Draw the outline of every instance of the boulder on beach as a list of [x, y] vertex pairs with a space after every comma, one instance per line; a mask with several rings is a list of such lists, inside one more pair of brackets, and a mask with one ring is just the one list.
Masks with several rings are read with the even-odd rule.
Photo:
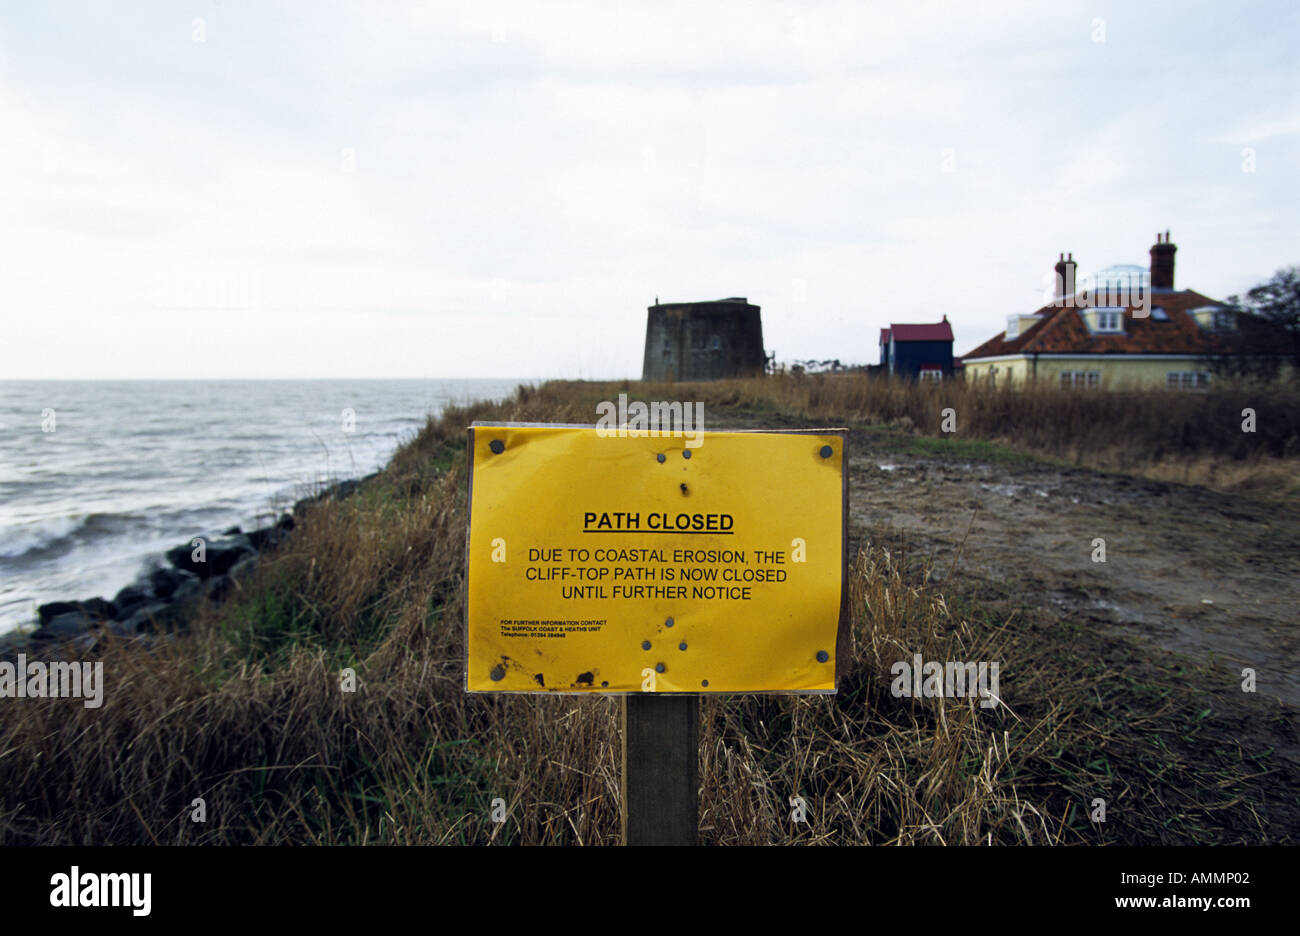
[[48, 625], [54, 618], [69, 614], [80, 614], [90, 619], [112, 620], [118, 612], [115, 603], [99, 596], [78, 601], [58, 601], [41, 605], [37, 612], [39, 621], [42, 626]]
[[256, 550], [248, 536], [241, 535], [219, 538], [205, 542], [200, 550], [192, 542], [171, 548], [165, 554], [167, 559], [176, 569], [192, 573], [202, 579], [224, 574], [244, 557], [255, 554]]
[[218, 602], [224, 601], [237, 587], [236, 581], [232, 575], [228, 573], [223, 575], [211, 577], [204, 582], [203, 591], [205, 598], [211, 601]]
[[183, 600], [188, 594], [197, 593], [199, 578], [192, 573], [184, 570], [164, 567], [156, 570], [150, 574], [149, 580], [152, 587], [153, 594], [157, 599], [173, 601]]
[[252, 531], [246, 535], [248, 540], [255, 550], [260, 551], [276, 546], [285, 539], [294, 526], [293, 516], [285, 512], [274, 525]]
[[[115, 632], [125, 633], [130, 635], [170, 630], [182, 621], [189, 607], [188, 602], [154, 602], [146, 605], [136, 611], [128, 618], [115, 626]], [[196, 580], [195, 587], [199, 587]]]
[[115, 620], [124, 620], [140, 607], [149, 602], [153, 596], [152, 590], [147, 581], [138, 581], [125, 587], [118, 592], [113, 601], [116, 611], [114, 615]]
[[47, 621], [43, 621], [42, 626], [31, 635], [33, 639], [38, 641], [53, 640], [67, 640], [87, 632], [92, 622], [91, 617], [78, 610], [74, 610], [51, 616]]

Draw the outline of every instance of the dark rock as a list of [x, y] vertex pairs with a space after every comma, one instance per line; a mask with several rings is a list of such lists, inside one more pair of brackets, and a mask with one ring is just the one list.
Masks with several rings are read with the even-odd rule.
[[137, 609], [150, 601], [153, 596], [151, 588], [147, 582], [138, 582], [123, 588], [118, 592], [112, 602], [116, 607], [115, 620], [125, 620]]
[[55, 617], [79, 611], [78, 602], [56, 601], [39, 606], [37, 614], [41, 625], [45, 625]]
[[208, 579], [204, 584], [204, 594], [207, 599], [216, 602], [224, 601], [237, 587], [234, 577], [230, 573]]
[[246, 535], [253, 549], [260, 551], [276, 546], [284, 537], [287, 531], [278, 526], [273, 526], [255, 530]]
[[111, 619], [116, 615], [117, 609], [114, 603], [97, 596], [92, 598], [72, 602], [62, 601], [48, 603], [38, 608], [38, 615], [41, 626], [46, 626], [56, 617], [71, 614], [80, 614], [91, 619]]
[[65, 640], [73, 638], [88, 632], [91, 622], [90, 618], [78, 610], [54, 616], [39, 629], [32, 634], [34, 640]]
[[362, 479], [348, 479], [336, 482], [315, 494], [295, 502], [293, 509], [294, 514], [299, 514], [306, 508], [325, 500], [332, 500], [341, 501], [355, 493], [364, 482], [378, 476], [381, 472], [375, 472]]
[[92, 598], [82, 600], [78, 603], [81, 610], [94, 620], [111, 620], [116, 617], [117, 611], [115, 603], [97, 596]]
[[289, 513], [283, 513], [274, 525], [254, 530], [247, 534], [247, 538], [254, 549], [260, 551], [277, 546], [283, 541], [294, 528], [294, 519]]
[[130, 637], [135, 636], [138, 632], [137, 628], [123, 621], [114, 621], [107, 623], [103, 629], [109, 633], [119, 637]]
[[177, 569], [193, 573], [197, 575], [202, 575], [202, 570], [206, 568], [206, 552], [208, 544], [204, 542], [204, 562], [197, 562], [194, 558], [194, 554], [198, 547], [192, 541], [169, 549], [164, 554], [168, 562]]
[[170, 601], [174, 604], [184, 603], [198, 598], [203, 590], [203, 581], [194, 576], [188, 576], [176, 589], [170, 597]]
[[151, 603], [137, 610], [127, 619], [117, 623], [117, 629], [122, 633], [128, 635], [153, 631], [165, 623], [168, 610], [172, 605], [160, 603]]
[[245, 558], [256, 554], [256, 550], [247, 537], [241, 535], [209, 544], [208, 551], [208, 562], [211, 568], [210, 575], [219, 575], [224, 574]]
[[89, 632], [75, 636], [72, 640], [78, 656], [86, 657], [93, 655], [98, 651], [99, 639], [97, 635]]
[[233, 567], [231, 569], [229, 574], [233, 581], [238, 585], [248, 580], [255, 570], [257, 558], [255, 555], [249, 555], [244, 558]]
[[328, 497], [331, 489], [326, 489], [308, 497], [296, 501], [293, 508], [293, 515], [300, 515], [304, 510], [318, 503]]
[[160, 602], [149, 604], [135, 612], [131, 617], [117, 625], [126, 634], [147, 633], [173, 629], [183, 621], [188, 609], [187, 604], [175, 602]]
[[225, 530], [222, 534], [224, 536], [236, 536], [242, 533], [241, 527], [236, 525]]
[[193, 581], [197, 578], [192, 573], [180, 569], [160, 568], [151, 573], [150, 582], [154, 596], [160, 599], [171, 599], [184, 585], [188, 581]]
[[194, 555], [197, 549], [192, 542], [172, 548], [165, 553], [167, 559], [177, 569], [192, 573], [204, 579], [225, 573], [243, 557], [256, 551], [248, 536], [240, 535], [216, 539], [204, 544], [202, 556], [204, 561], [195, 561]]

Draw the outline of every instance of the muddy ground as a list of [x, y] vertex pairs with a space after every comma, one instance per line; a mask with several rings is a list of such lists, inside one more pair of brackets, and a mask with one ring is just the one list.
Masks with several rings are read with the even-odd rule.
[[[1257, 698], [1242, 693], [1243, 704], [1279, 705], [1300, 712], [1300, 641], [1296, 622], [1300, 600], [1300, 516], [1292, 509], [1194, 487], [1019, 459], [994, 462], [911, 454], [907, 438], [855, 433], [850, 449], [850, 509], [852, 537], [887, 538], [924, 558], [941, 590], [976, 597], [983, 605], [1006, 611], [1027, 607], [1098, 628], [1102, 634], [1122, 634], [1210, 667], [1226, 687], [1241, 686], [1244, 667], [1256, 670]], [[1294, 738], [1262, 738], [1300, 765], [1300, 747]], [[1104, 540], [1105, 562], [1094, 561], [1097, 539]]]

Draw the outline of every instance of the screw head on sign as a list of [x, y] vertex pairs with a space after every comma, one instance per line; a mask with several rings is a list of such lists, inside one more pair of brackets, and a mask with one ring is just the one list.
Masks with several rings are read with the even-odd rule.
[[825, 458], [829, 458], [833, 453], [833, 448], [829, 445], [825, 445], [821, 447], [820, 452], [821, 457]]
[[643, 650], [647, 650], [651, 649], [651, 642], [648, 640], [644, 640], [641, 645]]
[[661, 663], [657, 663], [655, 667], [656, 673], [663, 673], [666, 669], [665, 664]]
[[504, 450], [505, 446], [503, 441], [497, 439], [490, 441], [489, 446], [490, 450], [495, 454], [501, 454]]
[[827, 652], [823, 650], [819, 650], [816, 655], [816, 658], [818, 662], [824, 663], [828, 661], [829, 656]]
[[687, 642], [683, 641], [679, 643], [679, 650], [684, 652], [687, 648]]
[[675, 622], [673, 618], [671, 617], [666, 619], [665, 624], [666, 627], [673, 627]]
[[664, 463], [666, 460], [666, 456], [662, 453], [658, 453], [656, 457], [659, 463]]
[[688, 459], [692, 457], [690, 449], [683, 449], [683, 458]]

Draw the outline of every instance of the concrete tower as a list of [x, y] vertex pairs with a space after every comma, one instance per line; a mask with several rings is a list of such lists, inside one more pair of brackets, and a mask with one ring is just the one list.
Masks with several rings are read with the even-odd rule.
[[656, 304], [648, 307], [645, 349], [642, 380], [698, 381], [763, 374], [766, 360], [763, 346], [760, 307], [749, 303], [743, 296], [713, 301]]

